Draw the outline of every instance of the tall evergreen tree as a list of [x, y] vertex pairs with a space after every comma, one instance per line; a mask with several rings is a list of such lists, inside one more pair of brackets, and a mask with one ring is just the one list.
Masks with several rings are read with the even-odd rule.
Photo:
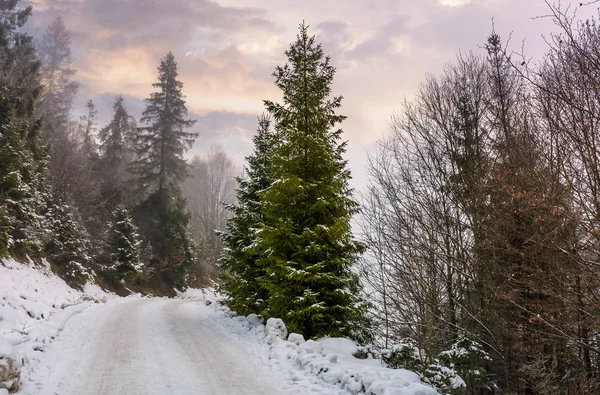
[[364, 248], [351, 236], [350, 217], [358, 211], [358, 205], [351, 197], [352, 192], [348, 185], [350, 173], [343, 158], [347, 143], [340, 142], [342, 130], [335, 127], [346, 118], [335, 113], [341, 105], [341, 97], [329, 98], [335, 70], [314, 37], [309, 37], [306, 26], [302, 24], [296, 40], [285, 53], [289, 63], [276, 69], [273, 75], [283, 94], [283, 104], [265, 101], [266, 108], [273, 117], [278, 143], [272, 155], [271, 175], [275, 181], [260, 195], [265, 223], [259, 233], [259, 249], [265, 252], [259, 260], [266, 272], [263, 282], [269, 293], [264, 315], [282, 317], [293, 331], [299, 331], [307, 337], [350, 335], [363, 312], [358, 294], [359, 286], [356, 276], [351, 272], [351, 266]]
[[192, 145], [198, 134], [184, 131], [197, 121], [187, 119], [187, 110], [182, 92], [183, 83], [178, 80], [177, 64], [172, 53], [168, 53], [162, 60], [159, 67], [159, 81], [152, 85], [159, 90], [146, 99], [147, 107], [142, 116], [141, 123], [147, 125], [137, 129], [136, 140], [136, 151], [138, 159], [133, 162], [131, 169], [137, 181], [138, 190], [147, 197], [135, 210], [135, 217], [143, 235], [144, 242], [152, 248], [151, 266], [160, 279], [170, 285], [183, 286], [187, 283], [188, 270], [196, 261], [194, 247], [189, 235], [189, 227], [190, 215], [187, 209], [185, 200], [181, 195], [180, 185], [188, 174], [186, 161], [183, 157], [184, 151]]
[[166, 190], [161, 190], [154, 193], [134, 209], [134, 216], [141, 232], [145, 250], [149, 250], [148, 264], [151, 271], [151, 275], [158, 285], [165, 285], [184, 288], [189, 282], [190, 268], [197, 263], [195, 246], [189, 234], [189, 228], [190, 216], [185, 199], [179, 194], [170, 192]]
[[65, 128], [70, 116], [73, 101], [78, 89], [78, 83], [71, 80], [76, 71], [71, 67], [72, 63], [70, 46], [71, 42], [70, 36], [61, 17], [59, 15], [47, 28], [38, 45], [38, 54], [42, 62], [41, 72], [44, 89], [41, 96], [40, 107], [44, 121], [44, 133], [49, 137]]
[[19, 31], [26, 23], [31, 13], [31, 7], [17, 9], [18, 0], [0, 2], [0, 254], [39, 251], [45, 241], [45, 202], [47, 198], [48, 186], [46, 174], [47, 157], [39, 136], [40, 122], [34, 110], [34, 106], [40, 91], [39, 62], [36, 58], [32, 38], [28, 35]]
[[98, 149], [95, 137], [96, 128], [98, 123], [97, 116], [97, 112], [96, 107], [91, 98], [86, 104], [87, 114], [81, 117], [83, 123], [82, 128], [82, 143], [83, 149], [85, 154], [88, 159], [93, 160], [97, 159]]
[[133, 138], [136, 128], [136, 122], [128, 113], [125, 107], [123, 97], [118, 96], [113, 106], [114, 112], [113, 118], [110, 123], [99, 132], [101, 156], [99, 168], [102, 180], [102, 199], [108, 207], [110, 211], [114, 210], [118, 204], [122, 203], [123, 198], [122, 194], [125, 189], [123, 184], [127, 177], [127, 168], [130, 162], [133, 160], [132, 147], [129, 143]]
[[241, 314], [259, 313], [265, 306], [268, 291], [261, 285], [261, 280], [264, 276], [264, 270], [256, 263], [260, 255], [257, 247], [257, 237], [256, 232], [263, 221], [262, 208], [259, 192], [269, 187], [273, 181], [269, 174], [271, 155], [275, 143], [273, 134], [270, 128], [270, 118], [264, 116], [259, 119], [258, 133], [253, 137], [254, 147], [254, 153], [246, 158], [248, 164], [245, 168], [246, 177], [238, 177], [239, 187], [236, 194], [237, 204], [228, 206], [234, 215], [227, 222], [227, 227], [223, 237], [225, 252], [220, 261], [224, 272], [224, 280], [222, 288], [228, 296], [230, 308]]
[[183, 83], [178, 80], [177, 64], [172, 53], [168, 53], [162, 60], [158, 69], [159, 73], [158, 82], [152, 85], [159, 90], [151, 94], [149, 98], [145, 100], [147, 104], [146, 110], [142, 113], [141, 123], [147, 125], [140, 128], [137, 137], [137, 152], [140, 158], [133, 164], [133, 171], [138, 176], [139, 189], [150, 193], [167, 189], [177, 188], [187, 175], [187, 164], [183, 157], [184, 151], [191, 147], [198, 134], [184, 131], [194, 125], [197, 121], [187, 119], [187, 110], [182, 92]]

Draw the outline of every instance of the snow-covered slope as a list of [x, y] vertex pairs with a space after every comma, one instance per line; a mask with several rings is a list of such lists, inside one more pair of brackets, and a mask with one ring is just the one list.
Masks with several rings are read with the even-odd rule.
[[49, 343], [61, 332], [69, 318], [93, 304], [104, 302], [113, 296], [105, 292], [95, 285], [87, 284], [83, 292], [73, 289], [51, 271], [49, 266], [45, 261], [41, 266], [32, 262], [22, 263], [10, 260], [0, 260], [0, 395], [8, 388], [17, 389], [19, 379], [26, 380], [31, 364], [41, 357]]

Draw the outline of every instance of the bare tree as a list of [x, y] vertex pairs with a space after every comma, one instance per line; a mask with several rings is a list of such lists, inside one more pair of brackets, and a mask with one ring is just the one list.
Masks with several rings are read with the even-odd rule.
[[235, 189], [237, 185], [235, 178], [239, 173], [235, 164], [219, 146], [214, 146], [204, 157], [196, 156], [191, 163], [190, 176], [183, 185], [183, 191], [192, 214], [191, 226], [193, 235], [199, 245], [204, 263], [212, 274], [216, 274], [216, 268], [217, 260], [221, 254], [222, 248], [221, 239], [217, 233], [224, 230], [229, 213], [224, 204], [233, 204], [235, 200]]

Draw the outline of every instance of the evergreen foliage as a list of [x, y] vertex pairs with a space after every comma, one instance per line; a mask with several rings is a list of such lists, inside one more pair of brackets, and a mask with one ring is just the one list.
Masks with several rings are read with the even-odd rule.
[[45, 241], [47, 220], [44, 214], [46, 210], [47, 187], [45, 167], [46, 163], [43, 159], [37, 160], [28, 145], [27, 138], [22, 135], [28, 131], [27, 121], [17, 117], [13, 111], [6, 120], [7, 124], [0, 122], [0, 205], [3, 216], [2, 245], [0, 249], [6, 252], [10, 249], [13, 253], [36, 252], [41, 250]]
[[143, 191], [149, 193], [169, 188], [177, 188], [187, 175], [187, 164], [183, 157], [183, 152], [191, 146], [198, 134], [184, 131], [194, 125], [196, 121], [187, 119], [187, 110], [182, 92], [183, 83], [178, 80], [177, 64], [172, 53], [168, 53], [162, 60], [158, 69], [159, 73], [158, 82], [152, 85], [159, 90], [151, 94], [149, 98], [145, 100], [147, 104], [146, 110], [142, 113], [141, 123], [147, 125], [138, 129], [136, 137], [138, 160], [133, 163], [133, 171], [136, 175], [138, 180], [138, 187]]
[[171, 193], [164, 189], [156, 192], [134, 209], [134, 214], [136, 221], [143, 233], [143, 242], [150, 250], [149, 266], [152, 272], [151, 276], [169, 285], [177, 287], [185, 287], [188, 282], [188, 269], [196, 263], [195, 246], [189, 235], [189, 225], [190, 215], [185, 201], [179, 193]]
[[97, 112], [96, 107], [92, 100], [90, 100], [86, 103], [87, 115], [85, 115], [80, 119], [83, 121], [82, 136], [82, 140], [83, 150], [87, 158], [94, 162], [97, 158], [98, 152], [98, 147], [95, 138], [95, 134], [98, 122], [97, 117]]
[[59, 15], [47, 28], [38, 44], [38, 55], [42, 62], [41, 73], [44, 89], [41, 96], [40, 108], [44, 121], [44, 131], [47, 137], [54, 137], [54, 134], [65, 128], [69, 120], [73, 101], [78, 90], [79, 84], [71, 79], [76, 72], [71, 66], [72, 62], [70, 46], [71, 42], [70, 35], [61, 17]]
[[114, 210], [124, 199], [123, 192], [127, 189], [123, 184], [128, 177], [127, 168], [130, 162], [133, 161], [133, 140], [136, 129], [136, 124], [134, 119], [128, 113], [124, 105], [124, 100], [122, 96], [118, 96], [113, 106], [114, 114], [110, 123], [99, 131], [101, 157], [100, 155], [99, 173], [102, 177], [101, 195], [104, 203], [110, 211]]
[[35, 252], [41, 249], [45, 241], [45, 201], [48, 189], [46, 174], [47, 159], [45, 150], [39, 137], [40, 123], [34, 111], [35, 102], [40, 92], [39, 71], [40, 65], [35, 56], [32, 38], [19, 30], [27, 21], [31, 13], [31, 6], [21, 10], [17, 8], [18, 1], [14, 0], [0, 3], [0, 87], [0, 254]]
[[225, 252], [220, 262], [224, 270], [222, 290], [228, 295], [228, 303], [231, 309], [243, 315], [260, 312], [265, 306], [268, 291], [262, 286], [261, 281], [264, 276], [264, 270], [257, 262], [260, 255], [257, 245], [258, 241], [257, 232], [259, 225], [263, 223], [262, 206], [259, 196], [259, 192], [269, 187], [272, 182], [269, 172], [271, 153], [275, 145], [274, 135], [270, 128], [270, 118], [264, 116], [259, 119], [259, 125], [257, 133], [253, 138], [254, 146], [254, 153], [246, 158], [248, 164], [245, 168], [246, 176], [238, 178], [239, 186], [236, 193], [237, 204], [228, 206], [234, 215], [227, 221], [227, 227], [223, 237]]
[[266, 108], [273, 117], [277, 143], [272, 153], [269, 174], [275, 181], [265, 190], [259, 193], [265, 222], [260, 230], [258, 247], [262, 253], [259, 261], [266, 273], [262, 282], [268, 293], [267, 304], [263, 311], [264, 316], [283, 318], [291, 331], [303, 333], [306, 337], [350, 335], [365, 309], [358, 296], [360, 287], [357, 278], [351, 271], [351, 266], [364, 247], [353, 239], [350, 227], [350, 217], [358, 211], [358, 205], [352, 198], [348, 183], [350, 173], [343, 158], [347, 143], [340, 142], [342, 130], [335, 127], [346, 118], [335, 113], [341, 105], [341, 97], [329, 98], [335, 70], [313, 37], [308, 36], [307, 27], [302, 23], [296, 42], [285, 52], [289, 63], [282, 67], [277, 67], [274, 73], [276, 84], [283, 92], [283, 104], [265, 101]]
[[119, 280], [128, 279], [135, 279], [139, 277], [142, 272], [142, 265], [140, 261], [140, 241], [137, 227], [133, 223], [129, 210], [121, 206], [114, 211], [111, 229], [110, 248], [113, 265], [112, 267], [116, 275]]
[[90, 255], [91, 244], [88, 233], [79, 214], [75, 208], [74, 208], [59, 201], [54, 203], [48, 203], [52, 206], [49, 211], [51, 238], [46, 247], [46, 252], [51, 261], [58, 266], [60, 272], [64, 274], [74, 284], [82, 286], [88, 281], [93, 281], [94, 272], [89, 269], [92, 258]]
[[142, 116], [141, 123], [148, 125], [138, 128], [135, 135], [137, 160], [132, 163], [131, 170], [136, 178], [138, 190], [148, 197], [139, 204], [135, 211], [135, 217], [142, 233], [144, 242], [152, 248], [151, 266], [155, 275], [171, 286], [184, 287], [188, 280], [188, 270], [196, 261], [194, 245], [189, 235], [189, 227], [190, 215], [180, 189], [180, 185], [187, 175], [187, 163], [183, 157], [184, 151], [192, 145], [197, 134], [184, 131], [197, 121], [186, 119], [187, 110], [182, 92], [183, 83], [178, 80], [177, 64], [172, 53], [168, 53], [160, 62], [158, 82], [152, 85], [159, 90], [146, 99], [147, 106]]

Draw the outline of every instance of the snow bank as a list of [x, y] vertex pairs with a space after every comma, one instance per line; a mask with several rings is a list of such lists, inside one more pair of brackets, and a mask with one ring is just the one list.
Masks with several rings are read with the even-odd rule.
[[349, 339], [341, 338], [323, 338], [316, 341], [311, 340], [301, 341], [301, 335], [291, 334], [287, 341], [279, 338], [273, 342], [271, 350], [271, 357], [284, 361], [286, 360], [299, 367], [304, 371], [316, 376], [328, 384], [337, 385], [351, 394], [396, 395], [436, 395], [438, 391], [423, 383], [417, 374], [403, 369], [390, 369], [383, 366], [380, 360], [372, 359], [359, 359], [354, 357], [358, 350], [357, 344]]
[[32, 262], [22, 263], [9, 259], [0, 261], [0, 395], [4, 389], [14, 391], [18, 389], [19, 381], [23, 379], [22, 374], [30, 362], [36, 361], [47, 346], [62, 330], [69, 318], [93, 304], [106, 302], [107, 298], [114, 297], [93, 284], [86, 284], [83, 292], [73, 289], [51, 271], [49, 266], [45, 261], [41, 266]]
[[349, 394], [394, 395], [439, 395], [435, 389], [422, 382], [417, 374], [408, 370], [387, 368], [377, 359], [358, 359], [353, 356], [359, 349], [356, 343], [348, 339], [340, 338], [323, 338], [316, 341], [304, 339], [302, 335], [294, 333], [287, 334], [287, 330], [282, 320], [270, 318], [264, 326], [262, 318], [253, 314], [247, 317], [237, 316], [229, 310], [212, 290], [191, 291], [179, 297], [199, 298], [203, 301], [197, 305], [205, 309], [212, 309], [216, 321], [220, 323], [224, 330], [244, 336], [246, 342], [251, 341], [255, 342], [254, 355], [275, 372], [285, 375], [288, 382], [297, 389], [296, 393]]

